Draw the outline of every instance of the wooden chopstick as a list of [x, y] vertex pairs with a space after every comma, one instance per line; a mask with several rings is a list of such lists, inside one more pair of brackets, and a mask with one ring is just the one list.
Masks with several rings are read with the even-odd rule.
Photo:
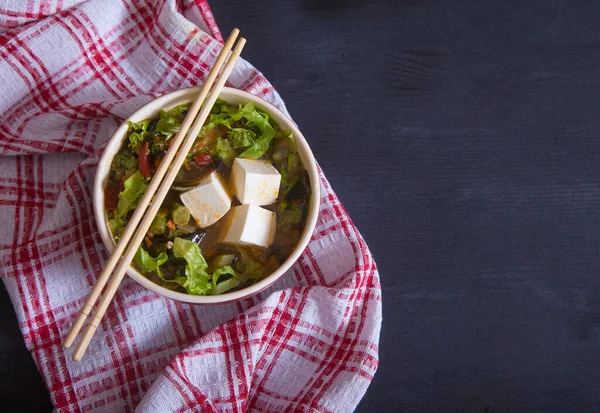
[[97, 307], [73, 354], [73, 360], [78, 361], [82, 358], [95, 332], [127, 270], [139, 246], [146, 234], [153, 220], [179, 171], [197, 136], [204, 124], [210, 112], [237, 60], [246, 42], [245, 38], [240, 38], [218, 80], [205, 102], [188, 136], [184, 141], [175, 159], [171, 164], [167, 174], [151, 203], [149, 208], [136, 231], [130, 243]]
[[135, 210], [129, 222], [120, 238], [104, 268], [63, 342], [64, 348], [70, 348], [84, 324], [100, 294], [107, 283], [113, 270], [119, 261], [152, 198], [158, 188], [188, 131], [227, 57], [239, 33], [237, 27], [231, 33], [218, 56], [203, 86], [197, 99], [192, 106], [182, 124], [180, 130], [176, 135], [163, 161], [157, 170], [138, 206]]
[[[241, 38], [233, 52], [214, 88], [203, 106], [204, 101], [239, 33], [238, 29], [234, 29], [219, 55], [197, 99], [192, 106], [178, 133], [175, 137], [167, 154], [153, 177], [147, 190], [121, 237], [105, 267], [64, 341], [64, 346], [68, 348], [72, 345], [76, 337], [90, 313], [102, 290], [109, 280], [113, 269], [120, 262], [106, 291], [103, 295], [98, 307], [79, 344], [73, 355], [73, 360], [80, 360], [84, 353], [130, 263], [145, 235], [153, 219], [194, 142], [195, 138], [202, 127], [209, 113], [245, 44], [245, 39]], [[202, 110], [194, 124], [194, 118], [202, 106]], [[187, 133], [193, 122], [192, 132]], [[124, 257], [120, 255], [125, 251]]]

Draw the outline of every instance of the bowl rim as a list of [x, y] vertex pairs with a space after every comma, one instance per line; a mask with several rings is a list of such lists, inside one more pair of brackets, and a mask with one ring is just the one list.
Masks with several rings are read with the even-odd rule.
[[[158, 294], [177, 301], [195, 304], [222, 304], [240, 300], [254, 295], [267, 288], [281, 277], [298, 259], [309, 243], [315, 228], [320, 206], [320, 180], [316, 161], [308, 143], [294, 122], [276, 107], [261, 98], [244, 91], [225, 86], [218, 97], [224, 100], [239, 100], [252, 102], [271, 115], [281, 128], [285, 130], [292, 130], [296, 139], [300, 157], [309, 177], [311, 192], [309, 211], [303, 232], [294, 250], [278, 269], [260, 281], [250, 286], [240, 290], [212, 296], [192, 295], [170, 290], [151, 281], [130, 265], [127, 270], [128, 275], [145, 288]], [[170, 92], [153, 99], [139, 108], [125, 120], [119, 126], [113, 134], [106, 142], [98, 164], [94, 180], [93, 202], [94, 214], [102, 241], [111, 254], [115, 245], [109, 230], [104, 203], [104, 187], [113, 157], [121, 146], [126, 135], [128, 121], [139, 121], [155, 115], [160, 110], [171, 105], [175, 106], [192, 100], [194, 95], [199, 93], [201, 87], [191, 87]]]

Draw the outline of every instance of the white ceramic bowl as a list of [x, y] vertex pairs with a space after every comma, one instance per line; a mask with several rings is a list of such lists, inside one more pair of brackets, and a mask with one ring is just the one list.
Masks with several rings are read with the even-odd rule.
[[[309, 242], [315, 226], [319, 210], [320, 194], [320, 186], [316, 162], [308, 144], [303, 136], [294, 123], [274, 106], [259, 98], [246, 92], [227, 87], [220, 93], [220, 98], [232, 104], [251, 102], [264, 110], [277, 122], [281, 129], [293, 131], [297, 144], [300, 157], [309, 177], [312, 192], [310, 205], [306, 224], [297, 246], [287, 260], [274, 272], [255, 284], [241, 290], [213, 296], [197, 296], [173, 291], [162, 287], [148, 279], [130, 266], [127, 272], [129, 276], [146, 288], [166, 297], [183, 302], [198, 304], [216, 304], [230, 302], [245, 298], [257, 293], [272, 284], [284, 274], [298, 258]], [[169, 109], [178, 105], [193, 101], [198, 95], [200, 88], [188, 88], [166, 94], [148, 103], [139, 109], [124, 122], [116, 131], [108, 142], [98, 165], [94, 183], [94, 208], [95, 216], [102, 239], [108, 250], [112, 252], [115, 244], [110, 233], [104, 202], [104, 189], [108, 180], [108, 176], [113, 158], [123, 144], [128, 128], [127, 121], [139, 121], [153, 117], [162, 109]]]

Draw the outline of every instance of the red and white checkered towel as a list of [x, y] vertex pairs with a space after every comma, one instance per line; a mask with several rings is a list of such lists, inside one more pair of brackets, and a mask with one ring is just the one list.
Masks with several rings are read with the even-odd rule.
[[[12, 298], [26, 344], [44, 378], [57, 411], [223, 412], [353, 411], [366, 390], [378, 365], [378, 343], [381, 320], [381, 293], [377, 270], [368, 248], [322, 174], [321, 213], [311, 242], [297, 263], [274, 286], [250, 299], [222, 306], [193, 306], [164, 299], [126, 278], [81, 363], [71, 362], [71, 350], [64, 350], [60, 344], [107, 258], [92, 213], [92, 185], [95, 169], [105, 142], [120, 122], [153, 97], [180, 88], [201, 84], [221, 47], [222, 38], [205, 0], [108, 0], [68, 1], [8, 0], [0, 11], [0, 274]], [[264, 77], [247, 62], [241, 61], [230, 78], [230, 85], [253, 93], [286, 111], [281, 99]]]

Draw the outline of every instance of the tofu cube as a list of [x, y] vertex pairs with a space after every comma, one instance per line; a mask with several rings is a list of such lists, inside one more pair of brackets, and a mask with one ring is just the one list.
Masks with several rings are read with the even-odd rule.
[[237, 158], [233, 162], [232, 175], [233, 185], [235, 189], [235, 195], [242, 204], [268, 205], [276, 202], [278, 195], [281, 180], [281, 176], [275, 167], [273, 167], [268, 161]]
[[225, 223], [221, 237], [222, 242], [237, 245], [251, 245], [263, 247], [269, 247], [274, 241], [276, 229], [276, 214], [273, 212], [252, 204], [247, 204], [233, 207], [228, 217], [228, 222]]
[[181, 202], [189, 209], [191, 214], [196, 221], [197, 225], [203, 228], [212, 225], [225, 215], [230, 209], [232, 200], [220, 175], [216, 172], [212, 172], [202, 180], [197, 187], [180, 195]]

